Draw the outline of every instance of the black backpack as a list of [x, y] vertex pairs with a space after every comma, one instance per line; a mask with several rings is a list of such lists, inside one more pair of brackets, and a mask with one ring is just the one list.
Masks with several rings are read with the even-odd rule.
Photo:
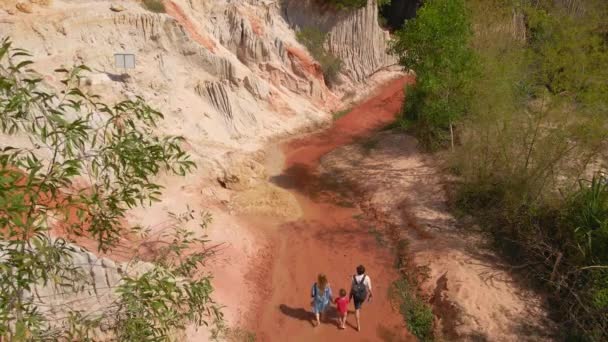
[[364, 283], [366, 275], [363, 275], [363, 277], [360, 282], [357, 282], [357, 281], [354, 275], [353, 278], [352, 294], [355, 300], [359, 301], [363, 301], [366, 299], [367, 295], [367, 287]]

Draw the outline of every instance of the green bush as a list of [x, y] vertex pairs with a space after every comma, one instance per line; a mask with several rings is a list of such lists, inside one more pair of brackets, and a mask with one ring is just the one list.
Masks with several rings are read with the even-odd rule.
[[323, 47], [326, 40], [326, 34], [318, 29], [311, 27], [306, 27], [299, 31], [296, 36], [299, 42], [305, 46], [311, 54], [314, 59], [320, 64], [325, 80], [326, 84], [330, 85], [334, 84], [338, 81], [339, 75], [343, 66], [343, 61], [329, 52]]
[[326, 34], [318, 29], [313, 27], [303, 27], [296, 35], [297, 40], [306, 47], [313, 56], [314, 57], [322, 55], [325, 53], [324, 45], [326, 38]]
[[570, 201], [568, 211], [566, 217], [569, 221], [569, 226], [574, 227], [575, 237], [579, 250], [589, 261], [599, 263], [608, 263], [608, 180], [602, 173], [593, 177], [591, 181], [587, 182], [581, 181], [578, 192], [575, 192]]
[[163, 0], [143, 0], [143, 4], [145, 8], [155, 13], [164, 13], [166, 12]]
[[317, 59], [321, 66], [325, 81], [329, 85], [336, 84], [339, 79], [339, 75], [343, 68], [343, 63], [341, 59], [329, 53], [319, 56]]
[[433, 328], [434, 316], [430, 307], [421, 299], [416, 295], [417, 291], [416, 286], [412, 286], [407, 279], [403, 278], [394, 282], [391, 288], [391, 297], [399, 302], [399, 309], [406, 322], [408, 330], [421, 341], [434, 341]]

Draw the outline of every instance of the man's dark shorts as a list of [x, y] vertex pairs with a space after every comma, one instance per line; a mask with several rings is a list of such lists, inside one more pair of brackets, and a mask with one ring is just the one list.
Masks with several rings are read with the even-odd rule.
[[365, 301], [365, 299], [361, 300], [357, 300], [359, 299], [353, 297], [353, 299], [354, 305], [356, 310], [360, 309], [362, 305]]

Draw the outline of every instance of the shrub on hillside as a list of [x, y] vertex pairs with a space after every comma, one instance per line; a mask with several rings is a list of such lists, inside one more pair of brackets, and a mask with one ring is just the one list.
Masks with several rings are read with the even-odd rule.
[[165, 8], [164, 4], [162, 0], [143, 0], [143, 4], [145, 8], [155, 13], [165, 13]]
[[343, 63], [341, 59], [329, 53], [327, 53], [317, 58], [320, 64], [322, 69], [325, 81], [329, 85], [336, 84], [339, 80], [339, 75], [343, 67]]
[[326, 34], [318, 29], [311, 27], [306, 27], [297, 33], [297, 40], [306, 47], [314, 59], [319, 62], [327, 85], [331, 85], [336, 83], [343, 66], [342, 60], [329, 52], [325, 49], [324, 44], [326, 40]]

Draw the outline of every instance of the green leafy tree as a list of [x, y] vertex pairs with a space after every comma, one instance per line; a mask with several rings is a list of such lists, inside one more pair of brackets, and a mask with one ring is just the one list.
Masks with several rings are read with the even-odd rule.
[[416, 18], [406, 22], [403, 29], [397, 32], [391, 47], [392, 52], [398, 55], [400, 63], [407, 68], [414, 70], [417, 76], [416, 84], [409, 89], [404, 110], [406, 122], [413, 126], [422, 144], [428, 148], [437, 148], [449, 141], [448, 133], [453, 123], [467, 113], [469, 101], [471, 97], [471, 87], [475, 74], [475, 56], [469, 45], [472, 34], [470, 21], [464, 0], [429, 0], [418, 10]]
[[[102, 312], [87, 312], [85, 308], [71, 308], [65, 318], [57, 320], [42, 313], [44, 304], [32, 294], [37, 287], [50, 287], [62, 292], [83, 292], [84, 269], [72, 262], [76, 247], [67, 240], [84, 236], [95, 240], [98, 251], [111, 252], [116, 248], [122, 235], [143, 232], [140, 227], [125, 227], [127, 210], [139, 206], [148, 205], [160, 198], [162, 187], [152, 179], [162, 172], [186, 176], [195, 165], [181, 147], [182, 137], [158, 136], [154, 131], [155, 123], [163, 116], [139, 97], [109, 105], [103, 102], [99, 96], [85, 92], [80, 87], [86, 66], [56, 70], [62, 77], [63, 90], [56, 91], [43, 83], [41, 76], [28, 68], [31, 64], [29, 52], [12, 47], [10, 39], [3, 39], [0, 46], [0, 129], [3, 134], [12, 136], [11, 144], [0, 149], [0, 336], [10, 341], [71, 340], [90, 340], [91, 333], [103, 324], [105, 330], [120, 340], [166, 340], [189, 322], [199, 325], [221, 319], [221, 314], [209, 297], [212, 290], [209, 275], [200, 274], [200, 266], [209, 252], [203, 245], [205, 241], [180, 228], [185, 219], [194, 219], [193, 213], [175, 218], [175, 232], [158, 259], [148, 271], [135, 275], [127, 272], [115, 289], [116, 299]], [[59, 225], [66, 231], [60, 237], [52, 236], [51, 230]], [[200, 223], [204, 225], [209, 221], [204, 217]]]

